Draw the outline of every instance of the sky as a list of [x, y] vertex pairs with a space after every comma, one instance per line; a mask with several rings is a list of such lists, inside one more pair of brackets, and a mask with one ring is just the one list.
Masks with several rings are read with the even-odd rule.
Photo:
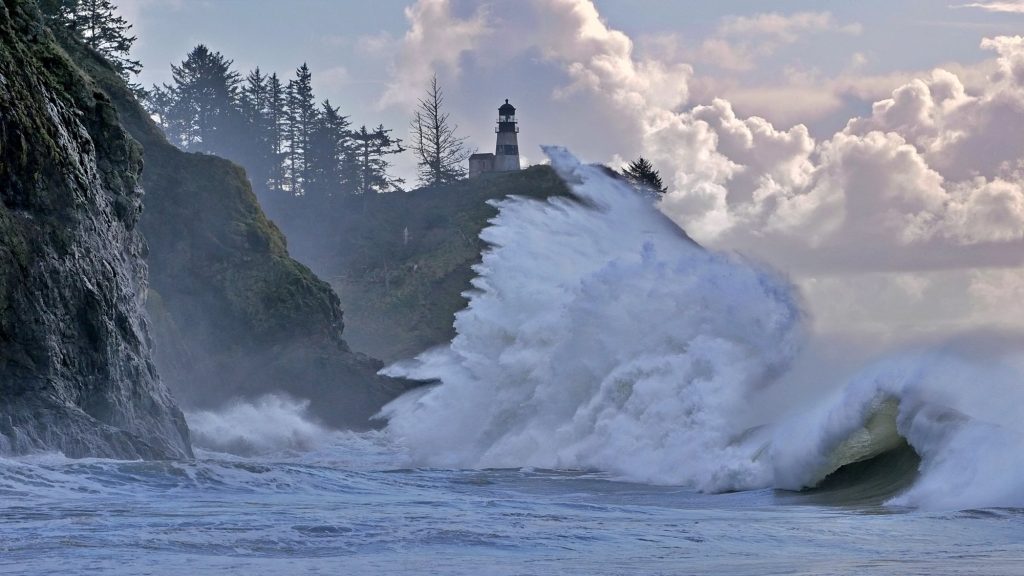
[[[801, 287], [818, 331], [853, 331], [893, 341], [982, 328], [1024, 328], [1024, 1], [863, 0], [856, 2], [789, 1], [571, 0], [376, 0], [372, 2], [319, 0], [120, 0], [121, 11], [134, 24], [144, 86], [169, 80], [171, 62], [179, 62], [193, 45], [203, 43], [231, 58], [242, 73], [257, 66], [289, 78], [303, 61], [310, 65], [317, 97], [328, 98], [358, 125], [382, 123], [404, 137], [413, 107], [432, 74], [438, 75], [453, 120], [472, 148], [493, 149], [496, 109], [507, 97], [518, 109], [520, 148], [529, 164], [543, 161], [540, 144], [563, 144], [585, 160], [617, 165], [641, 155], [653, 161], [670, 189], [659, 207], [703, 244], [776, 266]], [[407, 155], [395, 169], [413, 181], [413, 160]]]

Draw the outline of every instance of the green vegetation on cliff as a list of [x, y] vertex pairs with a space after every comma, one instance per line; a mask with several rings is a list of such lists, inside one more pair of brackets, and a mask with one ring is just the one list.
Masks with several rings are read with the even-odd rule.
[[549, 166], [535, 166], [519, 172], [486, 174], [475, 179], [404, 193], [360, 195], [322, 201], [302, 198], [280, 200], [267, 208], [289, 235], [291, 253], [332, 284], [346, 309], [346, 339], [356, 348], [389, 361], [409, 357], [427, 348], [448, 342], [453, 335], [453, 314], [467, 304], [461, 293], [471, 288], [472, 268], [485, 247], [478, 235], [497, 211], [489, 202], [513, 195], [541, 198], [568, 193], [568, 189]]
[[142, 197], [137, 181], [142, 164], [140, 147], [122, 129], [110, 99], [70, 61], [46, 28], [33, 0], [4, 0], [0, 5], [0, 288], [0, 453], [59, 450], [72, 457], [157, 458], [183, 457], [191, 454], [184, 418], [155, 372], [147, 322], [142, 309], [147, 279], [141, 239], [137, 231]]
[[368, 418], [405, 388], [401, 383], [375, 375], [382, 363], [351, 351], [342, 338], [343, 324], [340, 303], [330, 286], [289, 256], [284, 236], [262, 211], [243, 170], [231, 162], [212, 155], [184, 152], [169, 144], [116, 72], [97, 55], [69, 37], [63, 37], [64, 44], [82, 68], [97, 81], [117, 109], [125, 127], [143, 147], [145, 167], [141, 182], [146, 192], [141, 227], [148, 244], [151, 287], [150, 312], [153, 319], [157, 366], [168, 385], [187, 407], [214, 407], [232, 399], [282, 392], [311, 401], [310, 410], [328, 424], [358, 428], [369, 426]]

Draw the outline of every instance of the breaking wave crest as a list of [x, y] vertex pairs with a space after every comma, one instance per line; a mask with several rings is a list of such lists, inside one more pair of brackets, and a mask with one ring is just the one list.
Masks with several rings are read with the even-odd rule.
[[482, 257], [467, 308], [455, 316], [457, 335], [449, 345], [387, 368], [388, 374], [441, 383], [408, 393], [383, 409], [389, 432], [419, 464], [444, 467], [522, 467], [598, 469], [635, 481], [687, 485], [712, 492], [774, 487], [793, 491], [843, 482], [864, 483], [863, 473], [882, 458], [897, 470], [891, 480], [877, 480], [858, 497], [883, 499], [894, 505], [959, 508], [1024, 504], [1024, 429], [1019, 418], [1024, 401], [1024, 363], [1012, 336], [992, 335], [894, 355], [862, 370], [844, 385], [818, 374], [818, 394], [806, 394], [792, 382], [791, 366], [803, 354], [806, 337], [798, 292], [781, 275], [738, 257], [702, 249], [654, 207], [652, 201], [600, 167], [583, 165], [564, 149], [547, 148], [552, 164], [572, 189], [574, 197], [538, 201], [516, 197], [497, 202], [500, 212], [481, 236], [491, 247]]
[[1024, 505], [1024, 423], [1021, 418], [1024, 396], [1024, 339], [1014, 335], [992, 334], [958, 338], [940, 346], [893, 355], [864, 369], [827, 402], [778, 425], [771, 447], [775, 486], [794, 490], [819, 484], [827, 475], [846, 465], [869, 459], [909, 444], [920, 458], [917, 479], [906, 489], [889, 499], [889, 504], [936, 508], [959, 509]]
[[747, 443], [736, 440], [751, 424], [735, 417], [749, 392], [768, 385], [787, 366], [803, 340], [798, 302], [788, 284], [775, 274], [728, 256], [705, 251], [656, 210], [650, 200], [598, 167], [582, 165], [562, 149], [548, 149], [554, 166], [573, 188], [576, 198], [554, 198], [546, 202], [514, 197], [497, 203], [500, 212], [481, 237], [492, 246], [483, 256], [468, 307], [456, 315], [457, 335], [449, 347], [423, 354], [413, 362], [390, 367], [389, 374], [420, 379], [440, 379], [443, 385], [401, 398], [385, 409], [390, 429], [423, 463], [453, 467], [491, 467], [596, 468], [641, 481], [663, 483], [687, 482], [711, 491], [764, 486], [771, 470], [751, 458]]
[[308, 451], [330, 440], [336, 432], [321, 425], [308, 414], [309, 400], [297, 400], [283, 395], [267, 394], [253, 401], [237, 400], [218, 410], [197, 410], [186, 414], [193, 441], [197, 448], [245, 456], [263, 455], [287, 451]]

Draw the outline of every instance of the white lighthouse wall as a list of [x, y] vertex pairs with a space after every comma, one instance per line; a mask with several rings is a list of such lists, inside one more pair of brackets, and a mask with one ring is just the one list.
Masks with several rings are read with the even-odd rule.
[[[506, 171], [516, 171], [521, 169], [520, 160], [518, 152], [517, 132], [498, 132], [496, 142], [496, 152], [494, 162], [494, 170], [499, 172]], [[505, 146], [515, 146], [516, 154], [509, 154], [505, 153]]]

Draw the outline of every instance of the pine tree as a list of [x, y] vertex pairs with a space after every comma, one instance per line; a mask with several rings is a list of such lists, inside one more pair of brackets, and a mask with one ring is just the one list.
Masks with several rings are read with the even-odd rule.
[[622, 173], [634, 186], [644, 189], [648, 189], [658, 193], [664, 193], [668, 191], [664, 185], [659, 173], [648, 160], [640, 156], [638, 159], [630, 163]]
[[150, 88], [144, 101], [146, 108], [163, 130], [169, 142], [183, 149], [188, 149], [195, 142], [199, 141], [198, 128], [194, 114], [189, 111], [187, 106], [181, 105], [173, 86], [167, 84], [159, 85], [154, 84]]
[[147, 93], [143, 102], [145, 107], [158, 124], [165, 134], [169, 134], [169, 125], [170, 111], [174, 102], [174, 98], [169, 90], [158, 86], [153, 86]]
[[268, 96], [268, 76], [261, 73], [259, 66], [247, 75], [239, 91], [239, 109], [245, 119], [251, 124], [258, 125], [265, 122]]
[[140, 61], [130, 58], [131, 49], [137, 37], [130, 34], [132, 26], [122, 17], [117, 14], [117, 7], [109, 0], [40, 0], [40, 8], [53, 23], [57, 23], [67, 28], [82, 39], [85, 44], [105, 57], [130, 86], [141, 96], [145, 91], [137, 84], [131, 83], [131, 75], [140, 73], [142, 67]]
[[270, 191], [277, 192], [283, 191], [286, 187], [285, 152], [285, 145], [287, 122], [286, 99], [286, 90], [277, 74], [273, 72], [267, 80], [267, 99], [268, 141], [271, 157], [269, 165], [269, 178], [268, 187]]
[[[296, 70], [296, 76], [285, 86], [276, 74], [265, 75], [258, 67], [242, 79], [232, 68], [232, 61], [202, 45], [197, 45], [179, 65], [172, 65], [172, 83], [154, 87], [146, 101], [148, 109], [172, 142], [187, 150], [212, 153], [232, 159], [244, 166], [257, 192], [287, 192], [289, 196], [322, 199], [345, 193], [373, 193], [400, 190], [405, 181], [390, 174], [390, 156], [405, 151], [400, 140], [391, 136], [391, 131], [380, 125], [371, 130], [364, 126], [358, 131], [351, 131], [349, 119], [326, 99], [318, 107], [314, 101], [310, 71], [306, 63]], [[445, 114], [439, 120], [443, 128], [448, 131]]]
[[75, 13], [81, 0], [37, 0], [37, 4], [41, 12], [47, 19], [49, 24], [55, 24], [71, 30]]
[[348, 118], [341, 115], [338, 108], [332, 106], [326, 99], [322, 104], [314, 127], [307, 158], [309, 181], [306, 188], [307, 195], [323, 198], [335, 196], [348, 187], [347, 166], [351, 158], [351, 135]]
[[364, 125], [352, 134], [354, 148], [355, 168], [355, 192], [361, 194], [387, 192], [400, 189], [405, 180], [389, 175], [389, 169], [391, 165], [386, 157], [406, 151], [401, 144], [401, 139], [392, 138], [389, 133], [393, 132], [381, 125], [371, 131]]
[[287, 131], [288, 146], [287, 151], [287, 162], [289, 189], [293, 195], [303, 195], [305, 185], [310, 176], [308, 169], [308, 156], [311, 140], [317, 119], [317, 111], [311, 85], [311, 72], [305, 63], [296, 70], [296, 78], [288, 82], [286, 93]]
[[60, 16], [61, 11], [78, 0], [37, 0], [37, 5], [43, 15], [50, 19], [54, 19]]
[[451, 123], [449, 114], [443, 110], [444, 96], [435, 74], [424, 98], [419, 99], [419, 104], [411, 125], [412, 136], [414, 143], [413, 150], [417, 156], [420, 181], [426, 185], [444, 184], [458, 180], [465, 176], [464, 164], [471, 152], [466, 149], [465, 139], [456, 135], [457, 126]]
[[155, 99], [169, 101], [164, 122], [169, 139], [184, 149], [217, 154], [228, 157], [237, 157], [242, 120], [238, 107], [239, 74], [231, 69], [233, 63], [218, 52], [212, 52], [204, 45], [200, 44], [191, 51], [180, 65], [172, 65], [172, 84], [154, 88]]
[[272, 141], [273, 137], [269, 109], [269, 77], [261, 72], [258, 67], [247, 75], [239, 91], [239, 110], [245, 124], [245, 140], [239, 143], [243, 156], [237, 160], [245, 167], [255, 189], [260, 192], [269, 189], [273, 163], [278, 161]]

